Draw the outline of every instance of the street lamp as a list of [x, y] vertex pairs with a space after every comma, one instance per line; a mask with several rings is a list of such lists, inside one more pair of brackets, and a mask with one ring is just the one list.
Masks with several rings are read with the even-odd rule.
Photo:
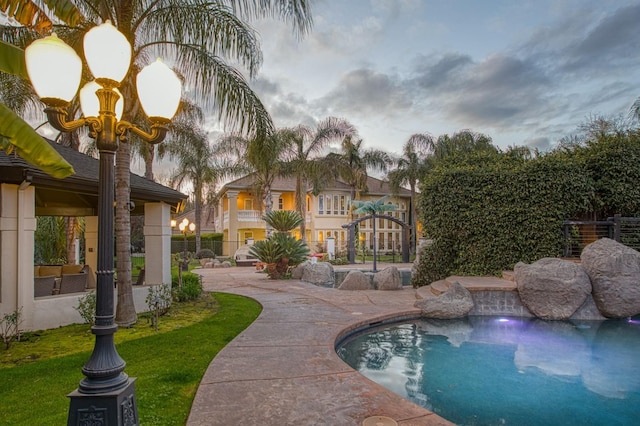
[[188, 271], [187, 248], [187, 235], [189, 232], [193, 233], [196, 227], [195, 223], [190, 223], [188, 219], [184, 218], [182, 222], [178, 226], [181, 233], [183, 233], [184, 239], [184, 251], [183, 256], [182, 271]]
[[70, 121], [65, 110], [77, 92], [82, 71], [82, 61], [75, 51], [54, 34], [34, 42], [25, 51], [27, 71], [36, 93], [47, 106], [45, 111], [52, 126], [60, 131], [69, 132], [87, 125], [91, 137], [95, 138], [100, 155], [98, 205], [98, 251], [95, 325], [91, 329], [96, 338], [92, 354], [82, 370], [85, 377], [71, 395], [68, 425], [139, 425], [135, 392], [135, 378], [130, 378], [124, 373], [125, 363], [116, 351], [113, 336], [117, 329], [114, 316], [114, 159], [119, 141], [126, 142], [129, 131], [151, 144], [162, 142], [166, 134], [167, 126], [177, 109], [181, 94], [181, 84], [175, 73], [159, 61], [143, 69], [137, 76], [136, 84], [140, 103], [151, 123], [149, 133], [120, 118], [123, 99], [117, 88], [128, 72], [131, 60], [131, 46], [124, 35], [108, 21], [87, 31], [83, 41], [86, 62], [95, 79], [79, 92], [83, 117]]

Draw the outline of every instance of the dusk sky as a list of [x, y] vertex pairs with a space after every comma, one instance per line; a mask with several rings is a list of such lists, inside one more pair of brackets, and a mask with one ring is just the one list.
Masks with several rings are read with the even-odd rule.
[[314, 29], [301, 42], [293, 36], [290, 27], [275, 21], [260, 21], [253, 24], [261, 36], [264, 59], [258, 78], [251, 83], [273, 116], [277, 127], [312, 124], [328, 116], [343, 117], [356, 126], [366, 146], [399, 153], [404, 142], [414, 133], [428, 132], [435, 136], [467, 128], [490, 135], [497, 146], [524, 145], [546, 149], [555, 145], [559, 139], [570, 134], [591, 115], [627, 115], [631, 105], [640, 95], [640, 2], [628, 0], [348, 0], [316, 0], [313, 4]]

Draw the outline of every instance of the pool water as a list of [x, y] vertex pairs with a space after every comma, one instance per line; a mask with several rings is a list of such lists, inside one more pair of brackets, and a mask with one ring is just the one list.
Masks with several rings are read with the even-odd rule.
[[514, 425], [518, 426], [585, 425], [640, 425], [640, 319], [571, 322], [516, 318], [478, 317], [456, 320], [412, 320], [371, 329], [345, 339], [337, 348], [338, 355], [352, 367], [379, 384], [459, 425]]

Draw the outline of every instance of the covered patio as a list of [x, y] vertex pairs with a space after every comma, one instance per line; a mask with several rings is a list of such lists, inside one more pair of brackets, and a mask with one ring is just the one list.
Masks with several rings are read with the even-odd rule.
[[[75, 308], [84, 293], [80, 293], [35, 297], [34, 290], [34, 237], [37, 216], [73, 216], [85, 218], [85, 262], [95, 274], [97, 265], [98, 229], [98, 160], [67, 147], [50, 143], [74, 168], [77, 174], [61, 180], [53, 178], [27, 163], [14, 153], [8, 155], [0, 150], [0, 316], [22, 309], [22, 327], [23, 331], [50, 328], [83, 321]], [[171, 214], [175, 213], [187, 195], [131, 173], [130, 202], [131, 215], [144, 215], [144, 231], [146, 264], [154, 266], [145, 270], [145, 283], [150, 286], [171, 283], [170, 262]], [[145, 298], [148, 291], [146, 287], [134, 287], [135, 306], [138, 312], [146, 310]]]

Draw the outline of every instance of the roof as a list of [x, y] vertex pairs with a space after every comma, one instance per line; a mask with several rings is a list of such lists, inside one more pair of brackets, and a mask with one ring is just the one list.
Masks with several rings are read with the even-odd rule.
[[[54, 178], [27, 162], [14, 152], [8, 155], [5, 151], [0, 150], [0, 183], [21, 184], [24, 180], [29, 181], [36, 189], [36, 215], [97, 215], [99, 160], [67, 147], [48, 141], [57, 152], [74, 167], [75, 174], [63, 179]], [[144, 202], [164, 202], [176, 208], [188, 196], [180, 192], [132, 173], [130, 173], [130, 198], [136, 205], [131, 214], [142, 214]]]
[[[367, 178], [367, 190], [366, 194], [371, 195], [387, 195], [392, 193], [390, 184], [388, 182], [369, 176]], [[224, 192], [231, 189], [236, 189], [240, 190], [249, 188], [253, 186], [255, 181], [254, 173], [235, 180], [224, 185], [222, 191]], [[287, 191], [291, 192], [295, 191], [295, 177], [276, 177], [270, 189], [275, 192], [282, 191]], [[335, 179], [334, 182], [329, 183], [322, 191], [338, 190], [343, 191], [350, 191], [350, 186], [339, 179]], [[410, 196], [411, 192], [407, 189], [401, 188], [399, 192], [400, 196]], [[311, 190], [309, 187], [307, 191]]]

